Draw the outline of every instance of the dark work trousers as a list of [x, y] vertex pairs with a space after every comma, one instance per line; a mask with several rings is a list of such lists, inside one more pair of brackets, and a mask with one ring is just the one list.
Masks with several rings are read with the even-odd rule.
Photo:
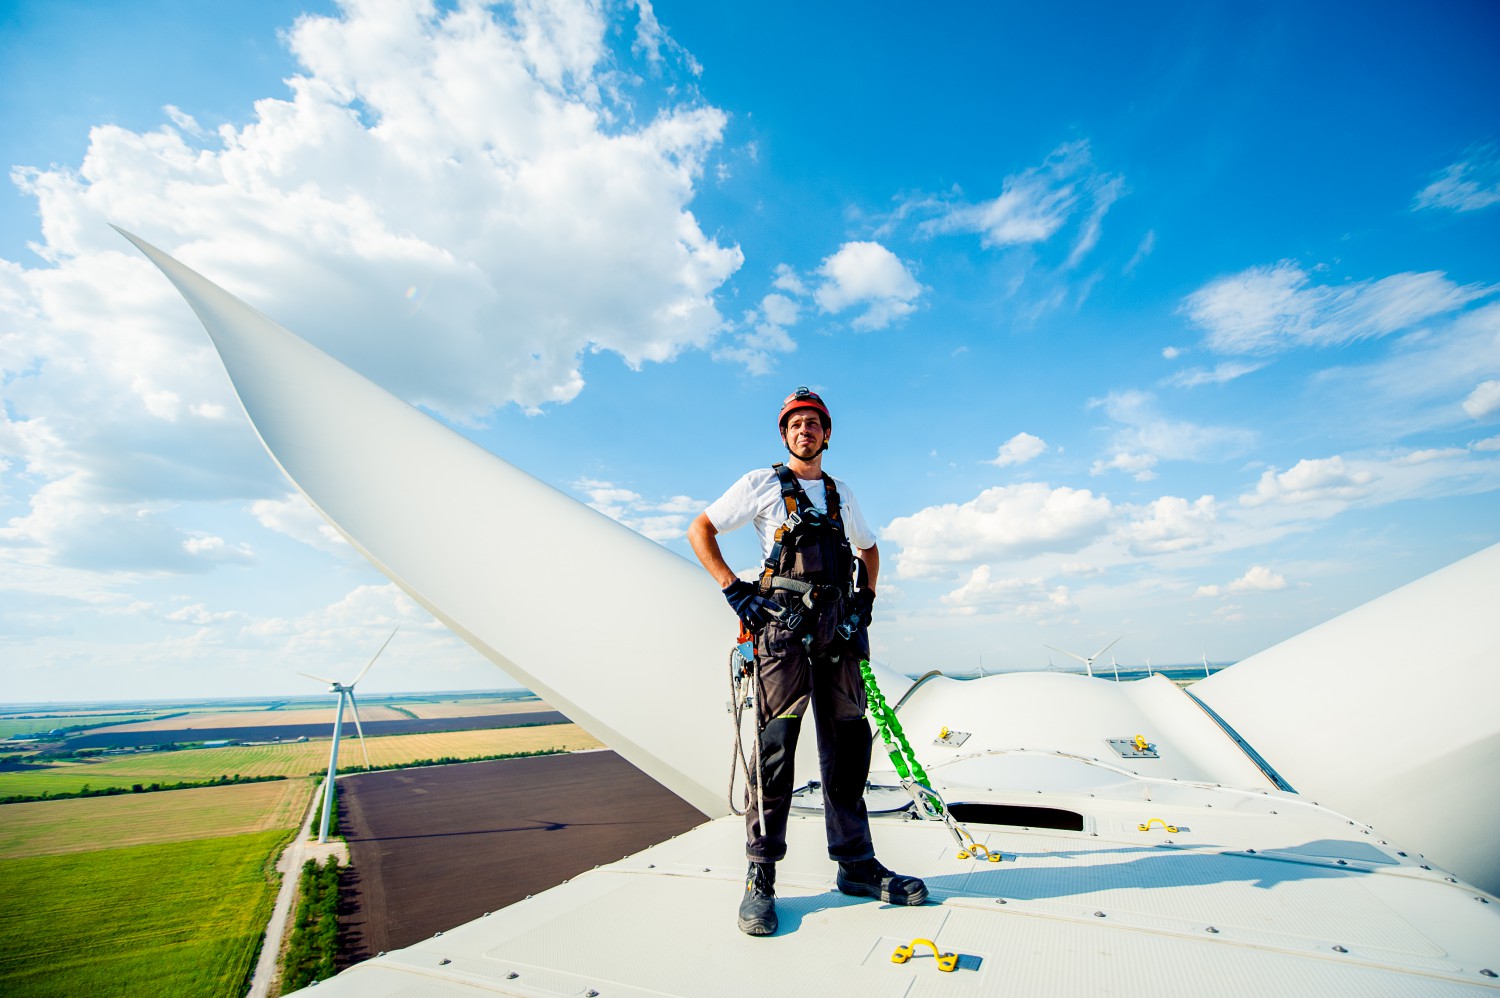
[[[786, 830], [793, 788], [793, 765], [802, 719], [811, 708], [818, 741], [829, 857], [835, 861], [854, 862], [875, 856], [863, 796], [870, 767], [871, 731], [865, 717], [865, 689], [856, 650], [835, 636], [841, 605], [836, 601], [815, 613], [810, 610], [796, 634], [773, 621], [757, 634], [755, 646], [756, 665], [761, 679], [757, 710], [763, 771], [765, 828], [761, 829], [753, 778], [750, 783], [751, 803], [746, 812], [747, 856], [751, 862], [777, 862], [786, 856]], [[794, 598], [778, 591], [777, 602], [791, 603]], [[802, 639], [811, 633], [810, 646]]]

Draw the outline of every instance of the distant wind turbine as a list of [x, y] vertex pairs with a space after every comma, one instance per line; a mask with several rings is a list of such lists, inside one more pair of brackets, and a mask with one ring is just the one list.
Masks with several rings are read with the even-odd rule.
[[1111, 660], [1114, 676], [1114, 681], [1119, 682], [1118, 665], [1114, 654], [1111, 652]]
[[1206, 652], [1204, 652], [1202, 657], [1205, 673], [1205, 678], [1209, 678], [1210, 674], [1210, 669], [1208, 660], [1206, 658]]
[[343, 714], [346, 698], [353, 715], [367, 769], [371, 768], [354, 695], [354, 688], [365, 675], [399, 630], [399, 624], [354, 680], [346, 684], [305, 673], [299, 675], [329, 684], [329, 692], [338, 695], [339, 701], [334, 723], [327, 779], [325, 785], [323, 807], [318, 843], [326, 843], [333, 804], [334, 788]]
[[1086, 667], [1087, 674], [1092, 677], [1092, 665], [1102, 654], [1123, 638], [1123, 635], [1111, 641], [1092, 655], [1086, 658], [1065, 650], [1049, 645], [1043, 645], [1048, 649], [1059, 652], [1084, 663]]

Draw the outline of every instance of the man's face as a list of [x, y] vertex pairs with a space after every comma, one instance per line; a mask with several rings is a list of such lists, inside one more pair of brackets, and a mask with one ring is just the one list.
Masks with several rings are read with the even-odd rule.
[[827, 435], [818, 412], [812, 409], [801, 409], [793, 412], [787, 420], [785, 434], [785, 442], [792, 455], [802, 460], [810, 460], [823, 450]]

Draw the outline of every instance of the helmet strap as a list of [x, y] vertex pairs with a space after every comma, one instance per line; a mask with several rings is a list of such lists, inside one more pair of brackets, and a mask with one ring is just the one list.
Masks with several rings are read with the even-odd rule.
[[[815, 457], [825, 452], [830, 449], [831, 439], [831, 431], [827, 431], [821, 449]], [[786, 430], [784, 425], [782, 431], [782, 438], [783, 444], [788, 453], [795, 456], [786, 440]]]

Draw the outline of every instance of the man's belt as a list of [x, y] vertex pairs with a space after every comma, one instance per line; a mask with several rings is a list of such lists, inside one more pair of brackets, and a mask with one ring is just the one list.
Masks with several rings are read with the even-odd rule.
[[772, 576], [771, 588], [797, 593], [801, 596], [801, 602], [810, 609], [821, 603], [828, 603], [840, 598], [842, 594], [841, 588], [834, 585], [810, 583], [800, 580], [782, 576]]

